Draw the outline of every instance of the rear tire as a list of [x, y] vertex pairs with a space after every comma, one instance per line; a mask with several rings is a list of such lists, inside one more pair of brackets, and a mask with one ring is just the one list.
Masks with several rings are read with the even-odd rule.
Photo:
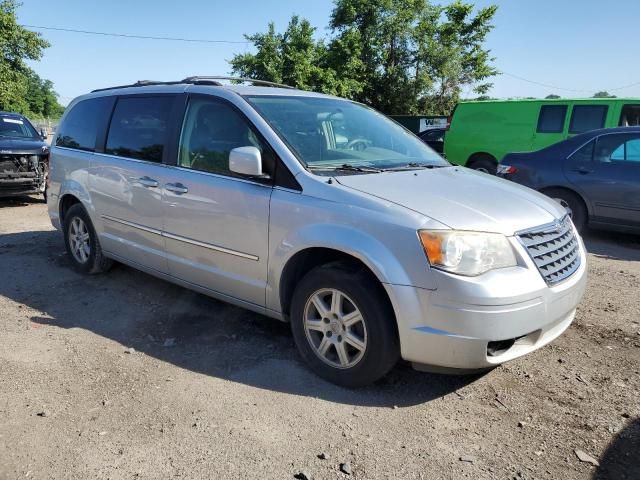
[[351, 388], [359, 387], [372, 383], [386, 374], [395, 364], [399, 357], [399, 343], [394, 314], [382, 286], [366, 272], [336, 263], [315, 268], [303, 277], [294, 292], [291, 307], [291, 326], [295, 342], [300, 354], [316, 374], [336, 384]]
[[113, 264], [112, 260], [104, 256], [96, 233], [88, 214], [85, 209], [81, 204], [77, 203], [70, 207], [65, 214], [63, 228], [65, 244], [66, 249], [75, 270], [84, 274], [97, 274], [108, 270]]
[[496, 175], [497, 171], [497, 162], [491, 155], [485, 154], [475, 155], [467, 162], [467, 167], [476, 170], [493, 175]]
[[587, 209], [582, 199], [576, 194], [570, 191], [562, 189], [550, 189], [542, 191], [542, 193], [553, 199], [566, 209], [572, 220], [577, 231], [581, 233], [584, 231], [587, 223]]

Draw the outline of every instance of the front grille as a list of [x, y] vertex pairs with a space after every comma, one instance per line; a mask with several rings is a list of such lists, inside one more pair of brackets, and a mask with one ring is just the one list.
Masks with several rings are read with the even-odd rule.
[[527, 250], [547, 284], [554, 284], [571, 276], [578, 268], [581, 262], [579, 245], [579, 241], [569, 217], [567, 216], [562, 220], [551, 226], [541, 227], [520, 233], [518, 237]]

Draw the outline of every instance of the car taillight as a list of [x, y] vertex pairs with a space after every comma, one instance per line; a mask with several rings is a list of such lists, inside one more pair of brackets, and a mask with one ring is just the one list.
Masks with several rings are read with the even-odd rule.
[[510, 165], [500, 164], [497, 169], [497, 174], [502, 175], [507, 175], [516, 173], [519, 170], [515, 167]]

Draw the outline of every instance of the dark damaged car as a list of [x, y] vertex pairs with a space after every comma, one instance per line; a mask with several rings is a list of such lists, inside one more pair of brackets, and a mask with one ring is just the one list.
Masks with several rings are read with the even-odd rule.
[[46, 196], [46, 186], [48, 170], [49, 147], [45, 140], [44, 132], [39, 133], [29, 121], [22, 115], [15, 113], [0, 112], [0, 198], [4, 197], [33, 194], [41, 194]]

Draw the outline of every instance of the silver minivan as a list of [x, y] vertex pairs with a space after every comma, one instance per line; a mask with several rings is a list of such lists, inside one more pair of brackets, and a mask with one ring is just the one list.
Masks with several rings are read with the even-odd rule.
[[586, 283], [585, 248], [565, 210], [547, 197], [504, 180], [448, 163], [406, 129], [366, 106], [348, 100], [254, 81], [225, 83], [225, 77], [194, 77], [176, 82], [148, 82], [102, 90], [75, 99], [66, 110], [51, 148], [48, 208], [53, 225], [62, 230], [68, 254], [76, 269], [88, 274], [106, 271], [114, 260], [211, 296], [290, 323], [299, 353], [315, 372], [334, 383], [353, 387], [367, 384], [383, 376], [401, 358], [424, 370], [461, 371], [486, 369], [536, 350], [559, 336], [572, 322]]

